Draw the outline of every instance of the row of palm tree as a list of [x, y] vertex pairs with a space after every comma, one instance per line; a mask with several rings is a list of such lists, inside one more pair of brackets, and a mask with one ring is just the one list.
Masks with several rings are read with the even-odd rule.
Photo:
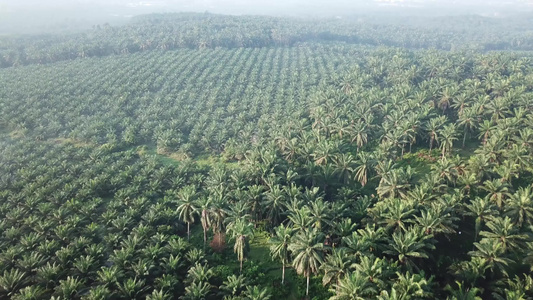
[[230, 48], [284, 47], [298, 45], [303, 42], [326, 41], [339, 41], [356, 44], [413, 48], [450, 50], [471, 49], [484, 51], [499, 50], [532, 50], [532, 41], [527, 31], [522, 30], [532, 25], [528, 15], [502, 18], [498, 19], [466, 16], [458, 17], [451, 23], [447, 17], [438, 18], [430, 17], [413, 19], [400, 16], [388, 16], [387, 22], [373, 16], [361, 16], [344, 20], [316, 19], [301, 19], [258, 16], [235, 16], [189, 13], [177, 14], [153, 14], [134, 17], [130, 23], [121, 26], [99, 25], [90, 30], [69, 35], [53, 34], [30, 36], [9, 36], [0, 38], [0, 68], [32, 64], [40, 64], [91, 57], [100, 57], [149, 51], [166, 51], [185, 48], [200, 49], [221, 47]]

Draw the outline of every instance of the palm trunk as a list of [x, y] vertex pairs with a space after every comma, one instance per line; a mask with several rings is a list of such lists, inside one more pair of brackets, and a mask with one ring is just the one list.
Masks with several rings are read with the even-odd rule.
[[285, 264], [283, 261], [282, 268], [282, 285], [284, 285], [285, 271]]
[[432, 133], [430, 139], [429, 151], [431, 152], [433, 145], [434, 140], [434, 136]]
[[187, 222], [187, 232], [188, 240], [190, 240], [190, 222]]
[[207, 239], [207, 228], [204, 227], [203, 230], [204, 228], [204, 250], [206, 245]]
[[307, 282], [306, 293], [306, 297], [308, 296], [309, 290], [309, 281], [310, 277], [308, 273], [307, 276]]
[[243, 261], [244, 260], [240, 260], [240, 273], [242, 273]]
[[463, 142], [462, 147], [464, 148], [465, 147], [465, 143], [467, 134], [467, 129], [465, 126], [465, 130], [463, 138]]

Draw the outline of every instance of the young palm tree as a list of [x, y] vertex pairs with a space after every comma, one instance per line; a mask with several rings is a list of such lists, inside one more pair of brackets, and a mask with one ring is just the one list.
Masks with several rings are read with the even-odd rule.
[[241, 219], [237, 219], [236, 221], [228, 225], [227, 229], [227, 233], [231, 238], [235, 239], [234, 250], [240, 263], [240, 270], [242, 273], [242, 268], [244, 259], [246, 255], [249, 250], [249, 239], [253, 238], [253, 224], [245, 221]]
[[334, 284], [334, 288], [331, 289], [331, 291], [337, 294], [329, 299], [333, 300], [342, 300], [346, 299], [355, 300], [363, 300], [371, 298], [377, 294], [377, 290], [365, 276], [361, 274], [357, 271], [349, 273], [345, 276], [339, 280], [338, 284]]
[[289, 261], [289, 252], [288, 248], [295, 230], [289, 227], [285, 227], [282, 223], [280, 226], [276, 227], [274, 236], [269, 240], [270, 246], [270, 252], [273, 259], [279, 259], [282, 263], [282, 285], [284, 284], [285, 274], [285, 269], [286, 265]]
[[475, 217], [475, 230], [474, 241], [476, 241], [482, 226], [484, 222], [491, 219], [496, 213], [496, 208], [491, 202], [484, 198], [476, 197], [470, 204], [466, 204], [465, 207], [468, 211], [464, 214]]
[[519, 189], [506, 200], [505, 215], [511, 217], [514, 222], [521, 228], [521, 227], [526, 224], [533, 225], [533, 195], [532, 188], [528, 187], [524, 188], [520, 187]]
[[238, 276], [234, 275], [231, 275], [227, 277], [227, 278], [220, 287], [221, 293], [223, 296], [227, 296], [236, 297], [240, 295], [247, 285], [247, 280], [242, 274]]
[[198, 209], [196, 205], [195, 198], [197, 194], [195, 186], [190, 185], [181, 189], [178, 193], [178, 205], [177, 210], [178, 216], [182, 222], [187, 223], [187, 233], [188, 241], [190, 238], [190, 223], [193, 223], [198, 212]]
[[406, 222], [412, 217], [415, 212], [415, 210], [412, 203], [409, 203], [400, 199], [391, 199], [386, 202], [388, 204], [384, 206], [385, 211], [380, 211], [380, 219], [379, 223], [385, 225], [387, 230], [392, 229], [396, 231], [401, 230], [406, 230]]
[[494, 179], [492, 180], [488, 180], [484, 181], [480, 189], [486, 191], [488, 199], [497, 205], [499, 209], [502, 209], [504, 204], [505, 200], [511, 196], [509, 189], [509, 184], [500, 180]]
[[309, 281], [311, 273], [317, 273], [323, 261], [324, 253], [323, 234], [315, 229], [312, 230], [300, 231], [294, 236], [288, 248], [294, 255], [293, 262], [292, 264], [298, 274], [303, 274], [307, 279], [306, 296], [309, 295]]
[[402, 168], [398, 169], [393, 169], [389, 172], [382, 175], [381, 182], [376, 190], [379, 196], [383, 198], [384, 197], [393, 198], [399, 196], [405, 198], [407, 191], [411, 185], [412, 174], [412, 170], [410, 166], [405, 169]]
[[261, 288], [257, 286], [248, 286], [247, 285], [245, 293], [244, 291], [245, 297], [245, 299], [250, 300], [268, 300], [272, 297], [271, 296], [269, 292], [267, 288]]
[[205, 282], [192, 282], [191, 284], [186, 287], [185, 288], [185, 293], [184, 295], [180, 297], [180, 299], [187, 300], [201, 300], [206, 298], [206, 297], [209, 293], [211, 289], [211, 285], [209, 283]]
[[322, 282], [324, 286], [331, 284], [338, 284], [340, 279], [344, 277], [349, 270], [353, 262], [353, 257], [347, 254], [346, 249], [341, 248], [337, 249], [333, 249], [332, 253], [325, 258], [324, 262], [320, 269], [324, 271], [324, 275], [322, 279]]
[[19, 269], [14, 268], [9, 270], [10, 271], [5, 270], [0, 278], [0, 289], [5, 292], [10, 298], [13, 294], [21, 284], [23, 284], [26, 275], [25, 273], [20, 271]]
[[188, 270], [187, 277], [187, 281], [190, 282], [208, 282], [209, 280], [213, 275], [213, 269], [208, 267], [209, 266], [205, 264], [201, 264], [197, 262], [197, 263]]
[[370, 282], [376, 285], [378, 288], [382, 289], [386, 288], [391, 280], [391, 277], [394, 275], [398, 268], [396, 262], [391, 263], [389, 260], [380, 258], [373, 255], [361, 257], [360, 261], [354, 265], [356, 270]]
[[498, 217], [493, 219], [486, 223], [486, 225], [491, 231], [481, 231], [480, 234], [483, 238], [482, 241], [486, 239], [492, 242], [500, 243], [504, 252], [511, 251], [521, 247], [528, 238], [528, 236], [523, 234], [519, 233], [517, 228], [515, 228], [510, 218], [506, 216], [505, 218]]
[[354, 255], [358, 257], [368, 256], [374, 254], [378, 248], [381, 248], [381, 243], [386, 233], [384, 228], [380, 226], [376, 228], [376, 224], [372, 225], [368, 224], [364, 229], [359, 229], [356, 231], [352, 232], [351, 236], [343, 237], [343, 246], [349, 254]]
[[336, 173], [340, 180], [341, 179], [344, 184], [348, 183], [354, 170], [353, 166], [355, 161], [354, 157], [350, 154], [348, 154], [342, 153], [334, 157], [335, 169], [335, 175]]
[[409, 268], [413, 267], [417, 268], [411, 258], [429, 258], [426, 251], [436, 249], [432, 241], [433, 235], [427, 235], [418, 227], [410, 227], [405, 232], [401, 231], [397, 231], [393, 233], [392, 238], [388, 240], [388, 244], [386, 246], [387, 250], [384, 251], [384, 253], [397, 256], [400, 263], [405, 265]]
[[397, 272], [398, 279], [393, 285], [392, 289], [397, 292], [398, 298], [395, 299], [434, 299], [431, 287], [433, 278], [433, 276], [426, 280], [424, 272], [411, 274], [410, 272], [403, 273]]
[[474, 243], [476, 250], [468, 252], [469, 255], [473, 257], [478, 257], [482, 259], [488, 267], [494, 272], [495, 268], [499, 270], [502, 274], [507, 275], [507, 271], [506, 269], [509, 264], [513, 262], [512, 260], [504, 256], [504, 252], [505, 252], [503, 244], [492, 240], [481, 240], [483, 241]]

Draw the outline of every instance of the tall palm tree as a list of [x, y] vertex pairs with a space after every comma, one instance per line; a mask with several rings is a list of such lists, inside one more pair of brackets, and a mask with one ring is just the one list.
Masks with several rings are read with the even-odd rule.
[[211, 226], [212, 220], [211, 214], [212, 205], [211, 198], [207, 197], [200, 197], [197, 202], [200, 212], [200, 219], [203, 230], [204, 236], [204, 249], [207, 242], [207, 232]]
[[429, 133], [429, 151], [431, 152], [434, 142], [439, 142], [439, 134], [442, 127], [446, 122], [446, 116], [440, 116], [429, 119], [425, 126], [426, 131]]
[[466, 108], [463, 112], [463, 113], [459, 115], [459, 119], [457, 120], [457, 124], [462, 127], [464, 132], [463, 137], [462, 146], [464, 149], [467, 135], [476, 125], [476, 113], [473, 109], [469, 108]]
[[280, 185], [274, 185], [270, 191], [265, 192], [264, 202], [264, 206], [266, 209], [266, 216], [270, 221], [272, 225], [278, 224], [279, 221], [283, 212], [284, 207], [286, 204], [287, 198], [285, 192], [282, 190]]
[[240, 263], [240, 270], [242, 273], [242, 268], [244, 259], [246, 255], [249, 250], [249, 240], [253, 238], [253, 224], [245, 221], [241, 219], [238, 219], [234, 222], [233, 222], [227, 226], [227, 233], [231, 238], [235, 239], [234, 250]]
[[309, 295], [309, 281], [311, 273], [317, 273], [320, 267], [323, 262], [324, 252], [323, 234], [315, 229], [312, 230], [300, 231], [294, 236], [288, 248], [293, 254], [294, 256], [292, 264], [298, 274], [303, 274], [307, 279], [306, 296]]
[[187, 223], [187, 233], [188, 241], [190, 238], [190, 223], [193, 223], [198, 212], [198, 210], [196, 205], [195, 198], [197, 194], [196, 187], [192, 185], [188, 185], [180, 190], [178, 193], [178, 205], [177, 210], [178, 216], [183, 222]]
[[270, 252], [273, 259], [279, 259], [282, 263], [282, 285], [284, 284], [285, 274], [285, 267], [289, 260], [289, 252], [288, 248], [295, 230], [289, 227], [285, 227], [282, 223], [280, 226], [276, 227], [274, 236], [269, 240], [270, 246]]
[[457, 140], [457, 130], [455, 124], [451, 123], [453, 124], [448, 124], [443, 127], [440, 131], [441, 139], [441, 150], [442, 160], [444, 160], [447, 153], [451, 152], [453, 145], [454, 141]]
[[355, 175], [355, 180], [361, 183], [363, 187], [367, 184], [372, 169], [374, 165], [373, 157], [371, 153], [362, 151], [358, 151], [355, 163], [355, 167], [353, 171]]

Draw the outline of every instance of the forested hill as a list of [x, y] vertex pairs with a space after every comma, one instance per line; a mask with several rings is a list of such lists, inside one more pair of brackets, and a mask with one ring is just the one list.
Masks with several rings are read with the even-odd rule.
[[159, 49], [167, 50], [181, 48], [197, 49], [223, 47], [227, 48], [293, 46], [301, 42], [318, 41], [340, 41], [354, 44], [377, 45], [412, 48], [434, 48], [444, 50], [472, 49], [484, 51], [499, 50], [518, 50], [529, 51], [533, 50], [533, 32], [527, 28], [533, 28], [530, 14], [497, 19], [478, 16], [463, 16], [434, 18], [378, 17], [355, 16], [347, 19], [324, 19], [318, 20], [283, 18], [260, 16], [233, 16], [193, 13], [174, 13], [172, 14], [153, 14], [134, 17], [129, 25], [115, 27], [107, 25], [96, 25], [93, 30], [77, 34], [36, 36], [13, 36], [0, 38], [0, 67], [46, 63], [79, 58], [129, 53]]

